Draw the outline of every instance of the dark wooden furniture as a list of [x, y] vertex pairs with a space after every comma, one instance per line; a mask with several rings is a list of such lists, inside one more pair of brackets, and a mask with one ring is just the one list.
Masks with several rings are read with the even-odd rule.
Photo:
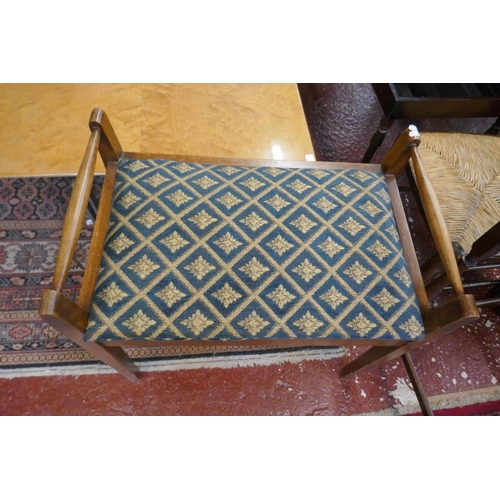
[[[339, 163], [248, 160], [229, 160], [232, 165], [294, 168], [353, 169], [384, 173], [404, 254], [424, 323], [425, 337], [420, 341], [345, 339], [336, 341], [319, 339], [269, 340], [275, 347], [295, 345], [366, 345], [374, 346], [343, 368], [341, 375], [347, 377], [389, 361], [479, 318], [479, 314], [473, 296], [464, 293], [450, 239], [434, 193], [421, 164], [417, 147], [420, 140], [415, 128], [411, 127], [402, 133], [380, 165], [344, 164]], [[54, 275], [52, 289], [44, 291], [39, 310], [41, 318], [86, 350], [99, 360], [109, 365], [130, 380], [139, 378], [138, 370], [123, 350], [123, 346], [144, 345], [156, 345], [158, 341], [136, 341], [86, 342], [83, 337], [86, 330], [110, 216], [115, 177], [120, 159], [166, 158], [176, 161], [223, 164], [229, 164], [227, 159], [144, 154], [124, 152], [105, 113], [100, 109], [96, 109], [91, 113], [90, 124], [91, 135], [73, 191], [64, 224]], [[429, 225], [454, 292], [454, 298], [439, 307], [432, 307], [428, 300], [395, 178], [411, 157], [416, 171], [416, 182], [422, 198]], [[100, 200], [86, 268], [78, 303], [73, 302], [62, 293], [86, 211], [98, 152], [102, 158], [107, 170]], [[181, 344], [188, 341], [173, 341]]]
[[441, 118], [458, 118], [497, 117], [496, 121], [484, 134], [497, 135], [500, 131], [500, 88], [500, 84], [419, 84], [397, 83], [374, 83], [372, 86], [383, 112], [383, 116], [378, 128], [372, 137], [368, 148], [362, 160], [363, 163], [368, 163], [383, 142], [387, 133], [396, 119]]

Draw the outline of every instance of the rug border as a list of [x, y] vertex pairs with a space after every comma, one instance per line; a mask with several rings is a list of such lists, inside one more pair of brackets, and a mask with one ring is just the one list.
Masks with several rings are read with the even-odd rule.
[[[136, 363], [141, 372], [152, 372], [173, 371], [195, 369], [207, 369], [216, 368], [223, 369], [262, 366], [269, 366], [275, 364], [281, 364], [285, 362], [296, 364], [306, 361], [327, 360], [343, 357], [346, 353], [345, 348], [340, 347], [313, 350], [301, 349], [293, 352], [280, 350], [273, 351], [253, 352], [246, 354], [238, 354], [228, 353], [215, 356], [211, 355], [205, 356], [182, 357], [156, 360], [138, 360]], [[71, 376], [109, 374], [118, 374], [115, 370], [103, 364], [97, 363], [92, 363], [85, 365], [47, 366], [0, 369], [0, 379], [10, 379], [22, 377], [55, 376]]]

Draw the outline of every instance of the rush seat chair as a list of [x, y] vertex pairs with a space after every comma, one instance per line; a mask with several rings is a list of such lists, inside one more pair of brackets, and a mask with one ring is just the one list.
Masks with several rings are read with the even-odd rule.
[[[477, 291], [481, 290], [486, 297], [476, 301], [478, 306], [486, 306], [500, 303], [499, 281], [473, 281], [470, 271], [475, 271], [500, 267], [500, 259], [497, 255], [500, 251], [500, 138], [492, 135], [484, 135], [457, 133], [422, 133], [419, 151], [428, 177], [435, 192], [451, 239], [465, 287]], [[430, 298], [439, 293], [449, 282], [437, 253], [421, 267]]]
[[[464, 293], [450, 239], [436, 199], [418, 156], [419, 134], [413, 126], [404, 131], [380, 165], [189, 157], [124, 152], [104, 111], [95, 108], [90, 117], [91, 135], [67, 210], [51, 290], [44, 291], [39, 310], [41, 318], [92, 354], [131, 380], [138, 378], [138, 370], [122, 347], [163, 343], [267, 343], [276, 347], [354, 345], [371, 347], [343, 368], [342, 376], [348, 376], [388, 361], [480, 317], [473, 296]], [[433, 309], [428, 300], [396, 183], [396, 174], [412, 158], [418, 185], [432, 233], [456, 295], [450, 301]], [[106, 173], [78, 304], [72, 302], [62, 292], [84, 219], [98, 151], [105, 163]]]

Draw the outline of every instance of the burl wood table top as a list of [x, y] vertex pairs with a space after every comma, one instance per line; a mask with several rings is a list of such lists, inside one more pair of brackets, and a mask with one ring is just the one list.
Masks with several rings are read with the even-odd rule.
[[[101, 107], [106, 111], [125, 151], [245, 158], [304, 160], [313, 158], [313, 148], [296, 84], [0, 84], [0, 142], [2, 149], [0, 160], [0, 177], [56, 175], [76, 175], [89, 137], [88, 120], [93, 107]], [[99, 159], [96, 172], [105, 172]]]

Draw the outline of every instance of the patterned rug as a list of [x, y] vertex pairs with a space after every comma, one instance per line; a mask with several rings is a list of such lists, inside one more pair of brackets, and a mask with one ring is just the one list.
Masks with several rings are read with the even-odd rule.
[[[108, 369], [96, 362], [83, 350], [46, 324], [38, 316], [37, 311], [42, 292], [50, 287], [64, 216], [71, 192], [73, 179], [68, 177], [0, 179], [0, 377], [94, 373]], [[139, 361], [142, 371], [203, 367], [222, 367], [277, 363], [285, 361], [299, 362], [305, 359], [329, 359], [342, 356], [345, 350], [339, 348], [276, 350], [265, 346], [245, 347], [212, 346], [174, 347], [166, 345], [158, 347], [131, 348], [127, 350], [130, 356]], [[93, 226], [93, 221], [88, 214], [63, 293], [76, 302], [79, 293]], [[99, 198], [103, 177], [96, 177], [93, 188], [94, 195]], [[179, 363], [180, 354], [183, 362]]]

